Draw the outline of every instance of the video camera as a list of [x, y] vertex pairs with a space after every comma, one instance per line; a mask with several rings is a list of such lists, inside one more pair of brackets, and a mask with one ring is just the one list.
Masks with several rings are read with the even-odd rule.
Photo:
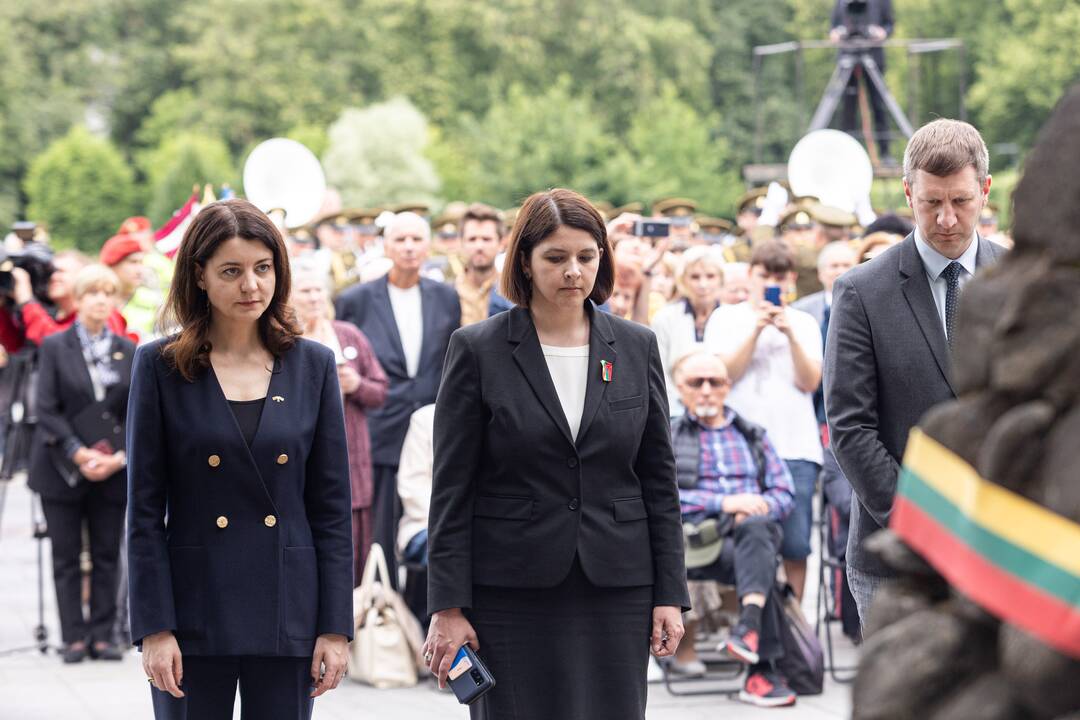
[[870, 39], [869, 24], [867, 18], [868, 0], [844, 0], [844, 21], [843, 26], [846, 32], [844, 36], [846, 40], [861, 39]]
[[14, 278], [11, 271], [15, 268], [21, 268], [30, 275], [33, 295], [41, 300], [47, 297], [46, 291], [49, 279], [54, 270], [52, 262], [54, 251], [48, 246], [33, 239], [36, 229], [35, 223], [22, 221], [14, 223], [12, 230], [14, 234], [22, 240], [24, 244], [21, 250], [8, 251], [0, 244], [0, 297], [10, 297], [14, 288]]

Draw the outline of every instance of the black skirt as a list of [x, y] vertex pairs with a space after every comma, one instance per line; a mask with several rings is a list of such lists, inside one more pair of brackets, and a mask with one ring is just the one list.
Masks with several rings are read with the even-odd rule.
[[647, 687], [646, 679], [652, 619], [652, 586], [601, 588], [590, 583], [576, 557], [568, 576], [555, 588], [533, 589], [474, 586], [473, 608], [466, 612], [479, 638], [479, 655], [495, 677], [496, 687], [470, 707], [472, 720], [645, 720]]

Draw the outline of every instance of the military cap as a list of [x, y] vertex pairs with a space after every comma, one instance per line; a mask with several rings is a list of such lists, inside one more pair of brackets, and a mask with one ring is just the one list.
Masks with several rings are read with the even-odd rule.
[[754, 212], [760, 214], [764, 206], [766, 196], [769, 190], [767, 186], [753, 188], [742, 195], [738, 200], [736, 204], [737, 213], [748, 211]]
[[807, 205], [802, 203], [797, 203], [788, 210], [780, 219], [780, 227], [783, 229], [799, 229], [811, 227], [815, 224], [815, 220], [812, 216]]
[[642, 203], [638, 202], [631, 202], [612, 209], [612, 218], [616, 218], [625, 213], [632, 214], [642, 214], [644, 207]]
[[820, 224], [835, 227], [851, 227], [857, 224], [858, 220], [854, 213], [818, 202], [808, 204], [808, 210], [812, 218]]
[[697, 206], [693, 200], [682, 198], [665, 198], [656, 201], [653, 206], [653, 214], [673, 218], [692, 217]]
[[699, 228], [702, 234], [715, 235], [719, 235], [731, 233], [734, 227], [733, 223], [723, 218], [703, 216], [698, 216], [696, 220]]
[[412, 212], [426, 218], [430, 213], [430, 207], [427, 203], [417, 202], [410, 203], [402, 203], [395, 206], [391, 209], [395, 213]]
[[449, 214], [448, 215], [445, 211], [433, 220], [432, 225], [432, 232], [436, 235], [446, 237], [456, 237], [459, 233], [460, 217], [455, 217]]
[[353, 208], [342, 211], [350, 224], [357, 225], [373, 225], [378, 216], [384, 211], [380, 208]]
[[312, 229], [328, 224], [338, 227], [343, 227], [350, 224], [350, 219], [346, 212], [341, 210], [334, 210], [336, 211], [325, 212], [319, 215], [307, 225]]
[[998, 207], [995, 203], [987, 202], [980, 212], [979, 219], [979, 223], [990, 225], [995, 224], [998, 220]]

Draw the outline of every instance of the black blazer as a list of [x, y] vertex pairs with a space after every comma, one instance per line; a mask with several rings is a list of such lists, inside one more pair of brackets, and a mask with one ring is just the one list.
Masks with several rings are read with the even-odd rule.
[[128, 441], [129, 473], [128, 543], [131, 633], [136, 641], [161, 630], [173, 630], [184, 653], [204, 655], [311, 656], [316, 636], [330, 632], [352, 637], [352, 557], [350, 483], [342, 404], [332, 350], [303, 338], [277, 360], [255, 437], [250, 450], [211, 368], [189, 383], [160, 356], [165, 339], [140, 347], [136, 355], [129, 405]]
[[[855, 569], [877, 575], [889, 575], [888, 569], [861, 548], [863, 539], [888, 524], [897, 485], [899, 471], [909, 432], [932, 406], [956, 398], [950, 379], [951, 363], [947, 340], [913, 234], [879, 256], [845, 273], [835, 283], [824, 360], [824, 395], [832, 448], [838, 463], [854, 489], [847, 561]], [[976, 266], [979, 270], [995, 263], [1006, 249], [979, 237]]]
[[459, 327], [461, 315], [459, 297], [453, 287], [427, 278], [420, 278], [420, 285], [423, 326], [423, 342], [417, 376], [410, 378], [407, 373], [405, 357], [389, 297], [388, 278], [384, 277], [349, 288], [340, 295], [336, 304], [336, 318], [356, 325], [366, 336], [389, 380], [389, 391], [385, 402], [381, 407], [367, 410], [373, 465], [398, 466], [402, 447], [411, 415], [417, 409], [435, 401], [450, 334]]
[[[81, 411], [95, 402], [93, 387], [76, 329], [74, 325], [64, 331], [45, 338], [38, 352], [39, 371], [36, 391], [38, 423], [35, 431], [30, 460], [29, 487], [47, 499], [78, 501], [92, 486], [83, 478], [74, 488], [68, 485], [56, 468], [50, 456], [50, 446], [58, 446], [61, 450], [69, 439], [79, 440], [70, 423]], [[135, 344], [126, 338], [114, 334], [110, 350], [114, 367], [119, 375], [119, 383], [107, 392], [106, 401], [113, 415], [121, 421], [125, 418]], [[119, 472], [98, 484], [106, 497], [123, 504], [126, 494], [125, 472]]]
[[[433, 488], [429, 521], [429, 611], [471, 606], [473, 584], [522, 588], [555, 586], [566, 577], [577, 554], [588, 579], [600, 587], [653, 586], [653, 605], [689, 606], [683, 552], [683, 540], [663, 370], [655, 337], [648, 328], [599, 312], [589, 303], [591, 322], [587, 390], [577, 442], [571, 436], [528, 309], [516, 308], [457, 331], [452, 337], [435, 413]], [[601, 380], [602, 360], [613, 363], [612, 382]]]

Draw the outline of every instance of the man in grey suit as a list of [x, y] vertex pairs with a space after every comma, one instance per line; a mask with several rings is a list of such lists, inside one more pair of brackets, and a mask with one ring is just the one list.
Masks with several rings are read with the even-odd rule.
[[825, 403], [833, 452], [854, 490], [847, 555], [848, 577], [863, 624], [875, 590], [890, 579], [890, 570], [862, 548], [864, 538], [888, 524], [908, 432], [932, 406], [956, 397], [950, 379], [950, 344], [954, 336], [955, 313], [961, 288], [978, 270], [994, 263], [1005, 250], [976, 234], [977, 217], [987, 201], [991, 182], [988, 151], [977, 129], [966, 123], [941, 118], [919, 129], [910, 140], [904, 155], [904, 190], [917, 227], [903, 242], [839, 278], [835, 284], [824, 366]]

